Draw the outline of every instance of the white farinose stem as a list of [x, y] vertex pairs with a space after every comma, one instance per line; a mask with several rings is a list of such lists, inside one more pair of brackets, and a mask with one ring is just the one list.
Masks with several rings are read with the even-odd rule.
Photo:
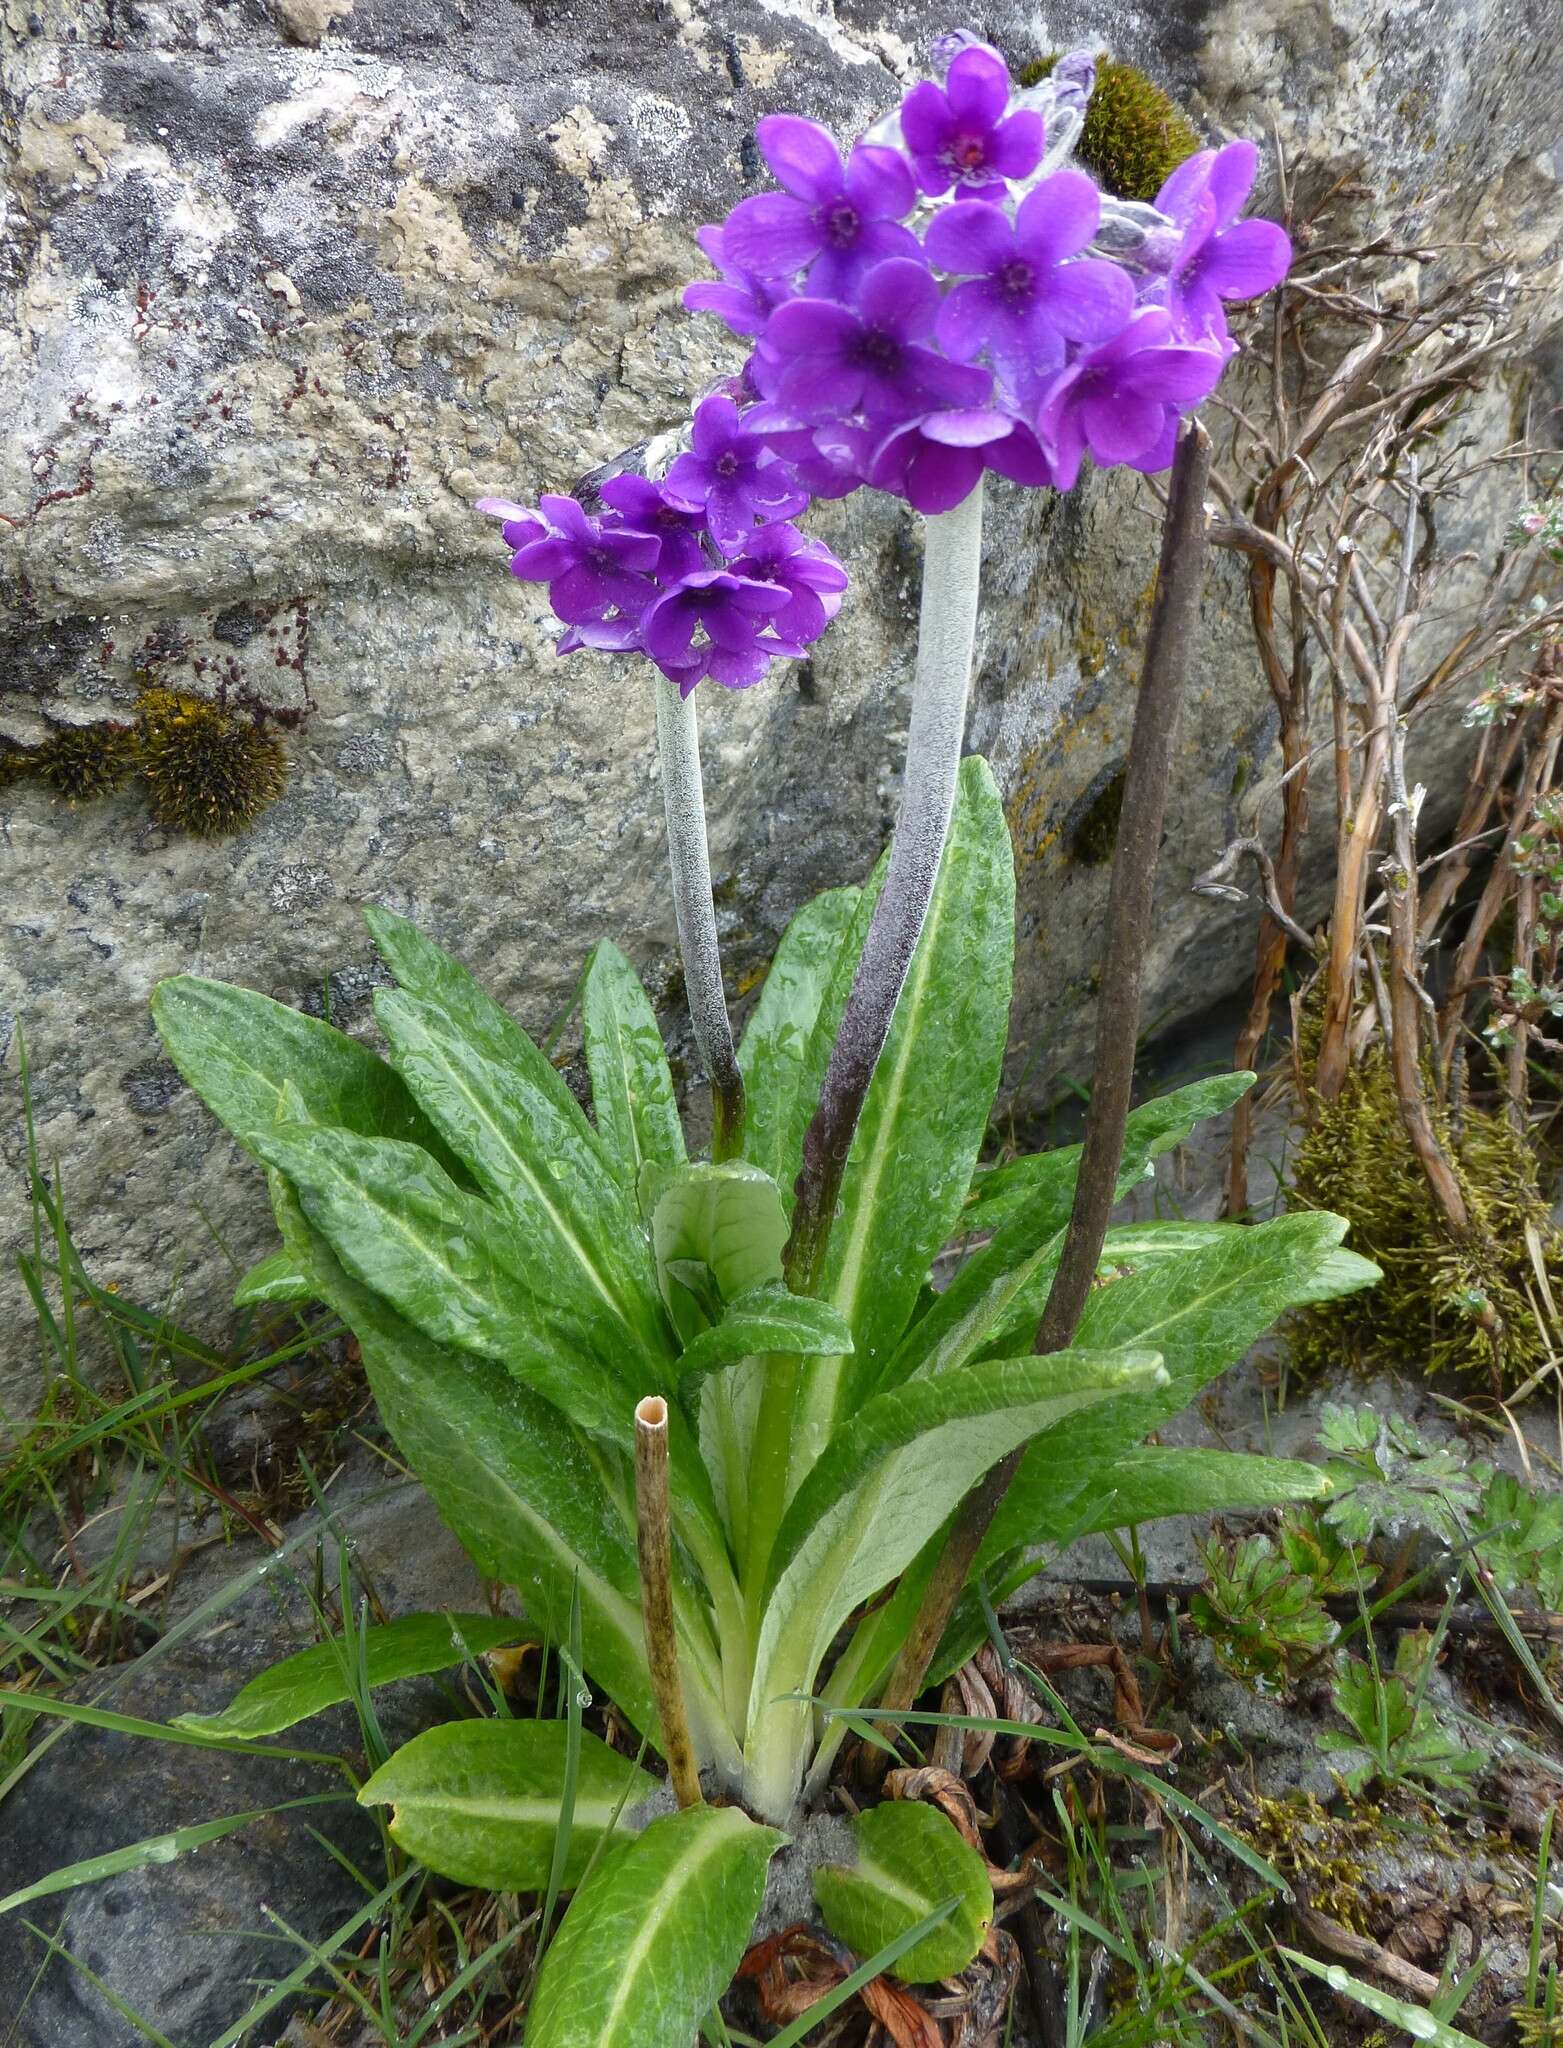
[[657, 729], [676, 919], [688, 1004], [696, 1040], [712, 1084], [716, 1156], [721, 1159], [735, 1141], [742, 1116], [743, 1093], [724, 992], [711, 887], [696, 713], [693, 696], [682, 698], [677, 684], [660, 675], [657, 684]]
[[806, 1145], [788, 1267], [803, 1291], [812, 1291], [851, 1142], [928, 910], [952, 814], [964, 733], [980, 581], [983, 494], [981, 480], [968, 497], [951, 511], [927, 517], [918, 650], [902, 796], [885, 884], [875, 909]]

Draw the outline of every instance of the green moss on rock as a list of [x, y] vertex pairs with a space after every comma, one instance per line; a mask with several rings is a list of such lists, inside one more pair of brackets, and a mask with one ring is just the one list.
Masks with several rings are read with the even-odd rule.
[[109, 794], [121, 787], [137, 771], [140, 741], [135, 726], [111, 721], [99, 721], [87, 725], [60, 727], [30, 757], [31, 772], [57, 795], [72, 802]]
[[1473, 1225], [1469, 1238], [1458, 1242], [1448, 1234], [1408, 1140], [1384, 1052], [1378, 1047], [1350, 1075], [1335, 1102], [1311, 1101], [1310, 1120], [1296, 1155], [1292, 1207], [1331, 1210], [1350, 1220], [1350, 1247], [1381, 1266], [1379, 1285], [1308, 1310], [1300, 1319], [1293, 1358], [1305, 1372], [1386, 1362], [1478, 1376], [1498, 1387], [1517, 1387], [1548, 1362], [1551, 1350], [1532, 1303], [1537, 1283], [1526, 1231], [1533, 1233], [1555, 1294], [1563, 1289], [1563, 1237], [1551, 1223], [1533, 1153], [1502, 1114], [1467, 1107], [1456, 1138], [1445, 1118], [1437, 1118], [1441, 1143], [1456, 1168]]
[[242, 830], [283, 793], [288, 775], [282, 743], [254, 716], [233, 710], [206, 698], [154, 687], [140, 698], [141, 768], [149, 789], [152, 814], [159, 824], [202, 838], [225, 837]]
[[[1136, 67], [1106, 59], [1099, 64], [1077, 152], [1080, 161], [1109, 192], [1128, 200], [1152, 201], [1168, 175], [1202, 147], [1199, 135], [1168, 94]], [[1050, 74], [1061, 53], [1057, 52], [1021, 68], [1018, 77], [1021, 85], [1033, 85]]]

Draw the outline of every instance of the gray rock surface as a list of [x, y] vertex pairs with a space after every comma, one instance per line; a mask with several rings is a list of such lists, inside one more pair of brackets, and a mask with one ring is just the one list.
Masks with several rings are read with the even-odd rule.
[[[67, 1727], [0, 1806], [0, 1865], [6, 1892], [31, 1884], [57, 1868], [169, 1830], [240, 1812], [274, 1809], [243, 1831], [184, 1855], [19, 1908], [0, 1921], [0, 2048], [133, 2048], [145, 2038], [68, 1960], [54, 1957], [23, 1922], [48, 1931], [146, 2021], [184, 2048], [205, 2048], [304, 1957], [283, 1938], [272, 1914], [309, 1940], [321, 1941], [366, 1904], [366, 1894], [308, 1831], [314, 1827], [378, 1884], [385, 1876], [378, 1832], [337, 1771], [319, 1764], [174, 1746], [85, 1726]], [[316, 1640], [301, 1587], [314, 1573], [313, 1515], [288, 1528], [289, 1548], [278, 1560], [252, 1539], [198, 1551], [174, 1582], [164, 1643], [126, 1673], [98, 1673], [85, 1695], [113, 1711], [160, 1723], [186, 1712], [216, 1712], [262, 1668]], [[372, 1587], [391, 1617], [417, 1611], [486, 1611], [483, 1587], [419, 1487], [386, 1480], [384, 1470], [361, 1453], [338, 1475], [328, 1495], [336, 1527], [349, 1539], [359, 1586]], [[403, 1681], [376, 1694], [376, 1709], [391, 1747], [461, 1710], [451, 1682], [433, 1679]], [[344, 1756], [364, 1771], [360, 1733], [349, 1708], [315, 1716], [266, 1744]], [[296, 1999], [279, 2006], [256, 2039], [276, 2040]], [[323, 1533], [323, 1584], [337, 1584], [335, 1542]], [[168, 1556], [167, 1540], [148, 1535], [144, 1555]], [[333, 1804], [302, 1807], [288, 1802], [340, 1793]], [[112, 1514], [95, 1529], [107, 1541]]]
[[[135, 792], [69, 809], [34, 789], [0, 792], [7, 948], [0, 974], [0, 1047], [25, 1022], [42, 1152], [59, 1162], [84, 1251], [101, 1278], [158, 1299], [177, 1269], [189, 1313], [219, 1329], [230, 1272], [201, 1217], [242, 1265], [270, 1238], [259, 1183], [161, 1058], [146, 1012], [154, 981], [183, 968], [238, 979], [362, 1028], [375, 970], [355, 906], [388, 901], [461, 949], [533, 1027], [562, 1009], [588, 943], [614, 932], [666, 996], [672, 947], [647, 679], [592, 659], [556, 663], [534, 594], [513, 584], [474, 496], [559, 486], [682, 413], [732, 358], [723, 337], [677, 304], [696, 263], [691, 231], [755, 186], [754, 117], [788, 105], [850, 130], [892, 101], [948, 12], [931, 0], [605, 0], [474, 9], [446, 0], [4, 0], [7, 332], [0, 340], [3, 734], [127, 707], [144, 675], [209, 689], [220, 676], [284, 708], [310, 707], [286, 796], [239, 840], [203, 844], [153, 828]], [[1154, 69], [1215, 132], [1277, 133], [1321, 182], [1371, 156], [1366, 214], [1537, 247], [1554, 228], [1556, 55], [1546, 0], [1320, 0], [1033, 9], [995, 0], [974, 21], [1020, 59], [1065, 40], [1098, 40]], [[1121, 762], [1155, 538], [1147, 497], [1121, 478], [1051, 503], [995, 491], [970, 743], [990, 754], [1008, 800], [1022, 872], [1014, 1083], [1029, 1100], [1088, 1063], [1090, 977], [1106, 872], [1071, 858], [1072, 833]], [[855, 569], [856, 592], [812, 664], [744, 695], [702, 691], [713, 837], [732, 980], [752, 984], [788, 914], [812, 891], [863, 871], [891, 822], [910, 671], [919, 543], [903, 509], [861, 498], [817, 522]], [[1230, 560], [1212, 575], [1205, 655], [1182, 739], [1147, 1016], [1162, 1025], [1246, 975], [1253, 912], [1190, 900], [1186, 884], [1229, 836], [1240, 763], [1266, 768], [1273, 727]], [[32, 1345], [9, 1313], [0, 1322], [0, 1402], [24, 1411], [34, 1394]], [[1418, 760], [1438, 817], [1453, 801], [1464, 741], [1453, 731]], [[22, 1140], [12, 1094], [0, 1142], [14, 1170]], [[0, 1237], [21, 1230], [12, 1170]]]

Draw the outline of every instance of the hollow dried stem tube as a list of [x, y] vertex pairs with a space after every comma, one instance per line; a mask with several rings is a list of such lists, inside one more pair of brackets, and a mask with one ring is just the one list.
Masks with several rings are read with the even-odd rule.
[[663, 1396], [645, 1397], [635, 1409], [635, 1474], [637, 1546], [642, 1587], [643, 1628], [650, 1677], [662, 1733], [662, 1746], [679, 1808], [701, 1804], [702, 1794], [686, 1710], [676, 1644], [671, 1571], [671, 1518], [668, 1475], [669, 1410]]

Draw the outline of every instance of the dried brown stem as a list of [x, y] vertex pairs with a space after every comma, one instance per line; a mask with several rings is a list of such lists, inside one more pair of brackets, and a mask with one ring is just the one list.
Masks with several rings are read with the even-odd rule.
[[635, 1477], [637, 1544], [641, 1580], [644, 1635], [651, 1683], [662, 1734], [662, 1747], [679, 1808], [701, 1804], [702, 1794], [685, 1704], [676, 1643], [671, 1574], [671, 1518], [668, 1475], [669, 1410], [663, 1396], [645, 1397], [635, 1409]]
[[1390, 931], [1388, 985], [1391, 1069], [1403, 1126], [1449, 1232], [1459, 1239], [1470, 1235], [1470, 1216], [1457, 1172], [1441, 1144], [1426, 1100], [1421, 1057], [1422, 1017], [1417, 939], [1419, 929], [1417, 869], [1414, 846], [1414, 813], [1405, 782], [1403, 728], [1397, 719], [1392, 730], [1388, 768], [1394, 848], [1393, 865], [1385, 867]]

